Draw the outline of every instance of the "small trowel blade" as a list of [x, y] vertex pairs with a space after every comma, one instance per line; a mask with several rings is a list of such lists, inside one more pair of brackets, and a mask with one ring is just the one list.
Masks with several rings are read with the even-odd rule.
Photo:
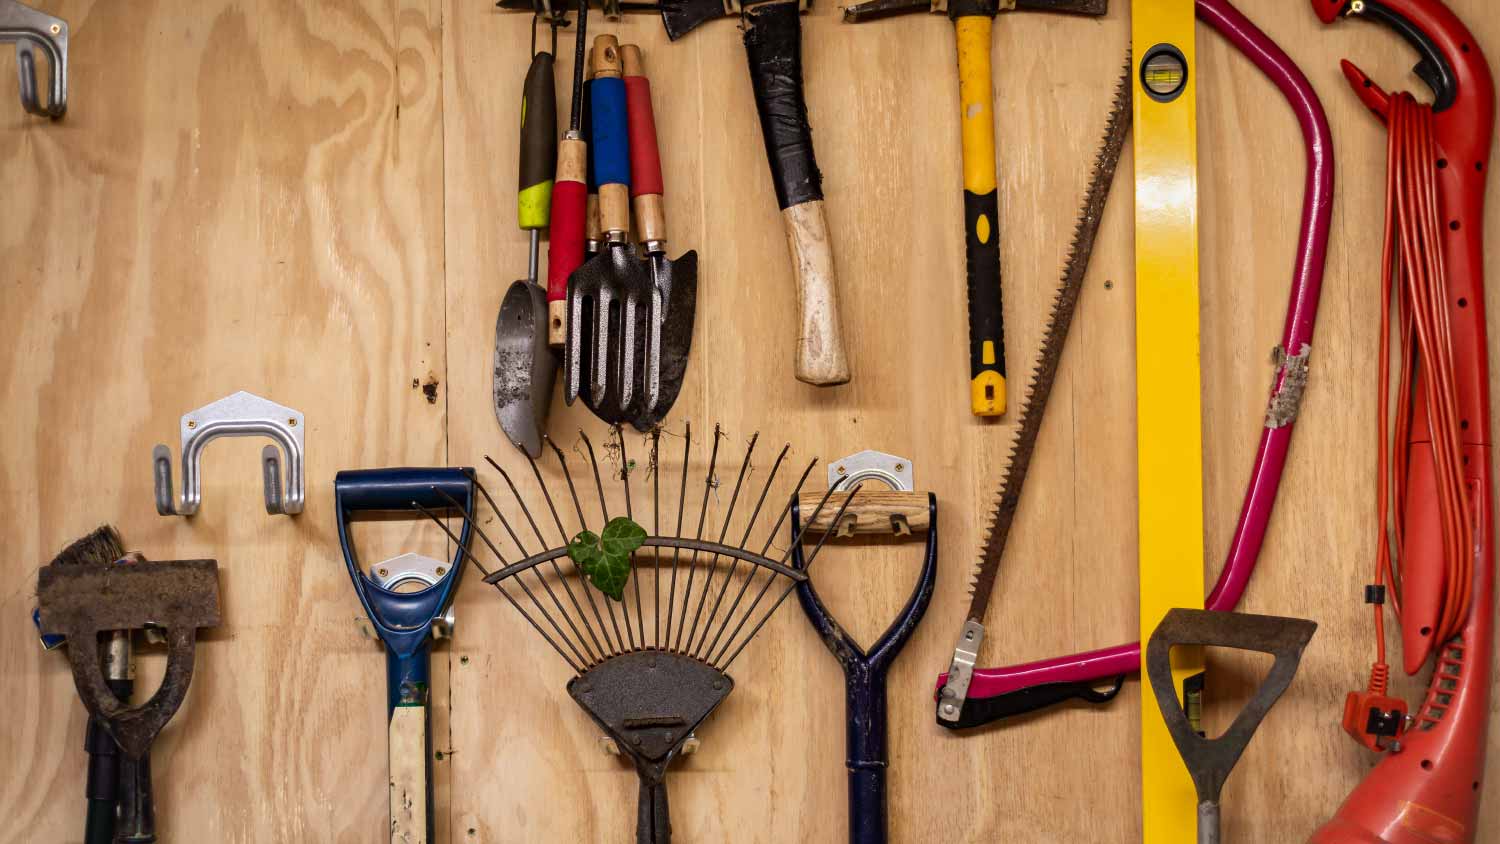
[[533, 458], [540, 457], [558, 361], [548, 342], [548, 309], [545, 289], [524, 280], [516, 280], [509, 288], [503, 300], [497, 319], [493, 374], [493, 395], [496, 415], [509, 440]]

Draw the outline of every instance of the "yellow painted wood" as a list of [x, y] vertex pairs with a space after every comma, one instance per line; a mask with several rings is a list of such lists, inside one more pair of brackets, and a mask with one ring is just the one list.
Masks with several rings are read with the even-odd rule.
[[[531, 471], [497, 429], [491, 395], [494, 319], [506, 286], [525, 267], [529, 238], [516, 227], [514, 122], [529, 54], [531, 16], [468, 0], [280, 0], [276, 3], [35, 0], [72, 25], [70, 114], [58, 125], [24, 116], [14, 95], [14, 51], [0, 49], [0, 300], [8, 337], [0, 346], [0, 537], [0, 673], [10, 698], [0, 748], [19, 762], [0, 777], [6, 844], [81, 841], [85, 716], [62, 655], [36, 646], [29, 615], [37, 566], [104, 519], [116, 522], [130, 545], [158, 558], [216, 556], [221, 562], [224, 625], [202, 637], [189, 698], [159, 739], [154, 773], [161, 838], [165, 842], [363, 844], [388, 838], [385, 654], [353, 621], [360, 611], [334, 537], [331, 481], [338, 468], [477, 463], [492, 490], [504, 484], [481, 460], [490, 453], [523, 485]], [[932, 680], [947, 664], [968, 597], [967, 575], [1008, 449], [1008, 424], [970, 417], [967, 396], [940, 384], [966, 366], [958, 112], [953, 23], [937, 15], [844, 26], [833, 4], [813, 3], [804, 25], [807, 94], [845, 291], [841, 316], [860, 377], [834, 392], [796, 383], [787, 366], [796, 296], [736, 23], [716, 20], [671, 44], [653, 15], [589, 22], [650, 54], [674, 254], [697, 248], [702, 266], [692, 364], [670, 424], [723, 422], [736, 441], [763, 432], [751, 482], [765, 476], [774, 447], [830, 460], [868, 446], [912, 458], [916, 484], [938, 494], [941, 560], [932, 609], [889, 675], [891, 842], [1140, 844], [1139, 682], [1106, 708], [1069, 708], [959, 738], [933, 725]], [[1413, 86], [1411, 48], [1378, 25], [1320, 26], [1301, 2], [1237, 1], [1305, 70], [1328, 108], [1339, 158], [1335, 224], [1311, 377], [1267, 541], [1242, 608], [1314, 618], [1321, 624], [1296, 679], [1247, 750], [1224, 791], [1224, 844], [1304, 841], [1369, 767], [1336, 725], [1344, 694], [1367, 668], [1369, 610], [1357, 601], [1373, 537], [1374, 379], [1386, 133], [1346, 89], [1337, 59], [1351, 56], [1383, 83]], [[1133, 239], [1127, 146], [998, 585], [983, 662], [1003, 664], [1129, 641], [1138, 634]], [[628, 763], [597, 751], [598, 729], [566, 695], [567, 669], [517, 613], [470, 572], [459, 591], [455, 637], [434, 650], [432, 712], [438, 841], [447, 844], [619, 844], [632, 831], [638, 782]], [[1206, 29], [1198, 42], [1205, 571], [1216, 576], [1239, 511], [1283, 320], [1303, 178], [1298, 128], [1260, 72]], [[791, 598], [732, 669], [737, 688], [670, 775], [674, 841], [749, 844], [847, 841], [842, 678]], [[1130, 4], [1118, 2], [1104, 20], [1008, 12], [991, 49], [1008, 93], [996, 141], [1009, 155], [999, 191], [1007, 277], [1007, 351], [1015, 373], [1029, 372], [1129, 34]], [[256, 440], [222, 439], [205, 456], [204, 508], [190, 521], [156, 516], [148, 460], [153, 443], [174, 439], [180, 414], [244, 387], [307, 414], [307, 512], [294, 519], [263, 514]], [[813, 568], [821, 596], [862, 642], [873, 642], [909, 596], [921, 549], [908, 543], [828, 543]], [[1256, 687], [1253, 664], [1211, 654], [1209, 726], [1222, 728]], [[433, 525], [360, 523], [361, 556], [369, 562], [423, 547]], [[587, 409], [554, 398], [552, 431], [573, 461], [579, 428], [604, 442]], [[1492, 58], [1500, 51], [1500, 18], [1486, 0], [1450, 0]], [[1500, 830], [1500, 801], [1485, 795], [1480, 828]], [[160, 675], [160, 654], [144, 652], [141, 682]], [[558, 61], [558, 97], [567, 99], [572, 62]], [[1488, 763], [1500, 771], [1500, 730], [1489, 731]], [[558, 56], [572, 56], [572, 33], [560, 31]], [[1500, 243], [1500, 214], [1489, 215], [1485, 231]], [[1500, 314], [1500, 284], [1485, 305]]]
[[[1165, 613], [1173, 607], [1202, 607], [1204, 597], [1203, 476], [1201, 404], [1195, 19], [1193, 0], [1139, 0], [1132, 4], [1132, 54], [1138, 63], [1134, 83], [1137, 451], [1139, 503], [1139, 640], [1145, 643]], [[1143, 841], [1147, 844], [1191, 844], [1196, 841], [1196, 791], [1152, 696], [1144, 693], [1140, 716]], [[1186, 61], [1186, 84], [1170, 103], [1148, 97], [1143, 86], [1148, 50], [1163, 43], [1175, 46]], [[1202, 649], [1179, 648], [1173, 656], [1173, 677], [1181, 699], [1185, 680], [1204, 671]]]

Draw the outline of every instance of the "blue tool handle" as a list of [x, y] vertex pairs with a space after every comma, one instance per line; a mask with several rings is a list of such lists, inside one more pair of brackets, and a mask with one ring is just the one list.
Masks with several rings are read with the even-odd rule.
[[391, 649], [387, 649], [388, 713], [399, 706], [427, 705], [430, 692], [430, 659], [431, 647], [430, 638], [410, 655], [402, 655]]
[[846, 664], [846, 765], [849, 771], [849, 819], [851, 844], [883, 844], [887, 841], [886, 772], [888, 767], [886, 671], [884, 665], [876, 667], [857, 662]]
[[594, 178], [599, 186], [614, 184], [630, 185], [628, 126], [626, 91], [623, 79], [605, 77], [592, 80], [590, 93], [593, 136], [589, 148], [594, 166]]
[[[471, 469], [440, 467], [417, 467], [413, 468], [393, 468], [339, 471], [335, 480], [335, 491], [339, 506], [344, 514], [365, 511], [411, 511], [413, 502], [431, 509], [442, 509], [450, 506], [443, 493], [458, 501], [466, 510], [471, 509]], [[414, 518], [423, 518], [420, 514], [413, 513]]]

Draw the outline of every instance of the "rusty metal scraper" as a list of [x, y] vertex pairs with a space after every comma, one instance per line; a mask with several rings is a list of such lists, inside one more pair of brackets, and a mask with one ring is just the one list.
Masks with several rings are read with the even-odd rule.
[[[1198, 798], [1198, 844], [1219, 843], [1219, 806], [1222, 787], [1263, 719], [1292, 682], [1303, 652], [1317, 628], [1317, 623], [1302, 619], [1178, 608], [1169, 611], [1149, 638], [1146, 649], [1146, 670], [1164, 722], [1193, 780]], [[1272, 654], [1275, 660], [1265, 680], [1228, 729], [1217, 739], [1209, 739], [1200, 733], [1179, 700], [1170, 657], [1173, 646], [1211, 646]]]
[[[39, 619], [43, 634], [66, 636], [74, 683], [85, 706], [113, 737], [124, 756], [120, 818], [116, 841], [155, 842], [149, 767], [143, 764], [152, 743], [185, 699], [193, 671], [197, 628], [215, 627], [221, 622], [217, 561], [205, 560], [144, 561], [123, 565], [101, 563], [43, 566], [38, 575]], [[149, 625], [165, 630], [168, 653], [165, 674], [158, 690], [141, 706], [128, 706], [112, 692], [102, 670], [98, 636], [107, 631], [141, 629]]]

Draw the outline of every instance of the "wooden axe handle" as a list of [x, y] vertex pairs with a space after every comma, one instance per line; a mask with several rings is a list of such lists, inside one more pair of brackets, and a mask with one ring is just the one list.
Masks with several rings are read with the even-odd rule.
[[783, 218], [798, 289], [799, 311], [796, 378], [821, 387], [846, 383], [851, 377], [840, 330], [836, 276], [823, 205], [821, 178], [815, 158], [802, 83], [799, 6], [795, 0], [757, 5], [743, 12], [744, 40], [769, 164]]

